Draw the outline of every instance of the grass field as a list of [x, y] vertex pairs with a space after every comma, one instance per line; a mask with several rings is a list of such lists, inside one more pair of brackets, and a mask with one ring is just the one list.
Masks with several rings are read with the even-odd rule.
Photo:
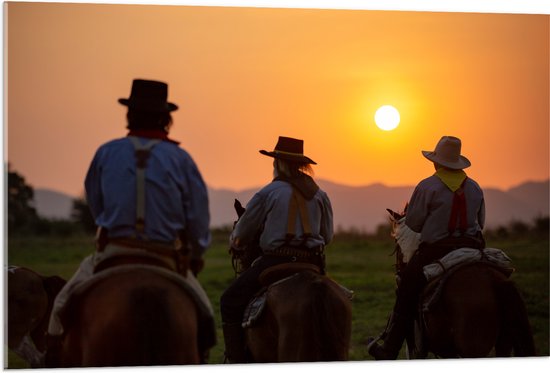
[[[393, 252], [393, 239], [376, 239], [363, 236], [346, 234], [336, 236], [334, 242], [327, 248], [327, 274], [346, 287], [354, 291], [352, 337], [350, 360], [372, 360], [366, 351], [366, 340], [368, 336], [374, 336], [381, 332], [386, 323], [387, 316], [393, 305], [394, 297], [394, 279], [392, 250]], [[549, 356], [549, 244], [548, 237], [540, 238], [529, 237], [521, 239], [502, 241], [489, 241], [488, 246], [503, 249], [512, 260], [516, 271], [512, 276], [519, 288], [525, 300], [537, 347], [537, 356]], [[67, 279], [71, 277], [83, 258], [93, 252], [93, 238], [86, 235], [64, 238], [41, 238], [35, 237], [11, 238], [8, 243], [8, 264], [28, 267], [44, 275], [59, 275]], [[217, 231], [214, 235], [213, 243], [206, 256], [206, 266], [199, 279], [209, 296], [215, 311], [218, 330], [218, 344], [211, 350], [209, 364], [218, 364], [223, 362], [223, 340], [219, 310], [219, 298], [222, 292], [234, 277], [230, 257], [227, 250], [227, 233]], [[28, 368], [26, 364], [10, 351], [7, 360], [7, 368]], [[404, 348], [399, 356], [404, 359]]]

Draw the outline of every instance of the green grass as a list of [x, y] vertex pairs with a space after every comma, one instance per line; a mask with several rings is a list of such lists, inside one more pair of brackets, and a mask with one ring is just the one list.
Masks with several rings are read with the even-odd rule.
[[[354, 291], [353, 310], [352, 341], [350, 352], [350, 360], [372, 360], [366, 351], [366, 340], [368, 336], [377, 336], [386, 325], [387, 316], [393, 305], [395, 293], [395, 285], [393, 265], [394, 257], [390, 256], [393, 250], [393, 243], [391, 239], [377, 240], [364, 237], [347, 235], [337, 236], [327, 250], [327, 274], [346, 287]], [[549, 244], [548, 237], [540, 239], [531, 237], [530, 239], [488, 242], [488, 246], [504, 249], [513, 261], [516, 271], [512, 276], [519, 288], [525, 300], [534, 334], [538, 356], [549, 356]], [[29, 267], [44, 275], [52, 275], [56, 274], [68, 279], [75, 271], [83, 258], [94, 251], [93, 237], [77, 236], [65, 239], [57, 238], [39, 238], [35, 237], [11, 238], [8, 244], [8, 264]], [[216, 232], [212, 245], [206, 255], [206, 267], [198, 278], [208, 294], [214, 308], [216, 319], [218, 343], [210, 352], [210, 364], [218, 364], [223, 362], [223, 339], [219, 309], [219, 297], [234, 277], [227, 248], [227, 233]], [[27, 368], [26, 364], [10, 351], [8, 355], [7, 368]], [[404, 358], [403, 348], [399, 358]]]

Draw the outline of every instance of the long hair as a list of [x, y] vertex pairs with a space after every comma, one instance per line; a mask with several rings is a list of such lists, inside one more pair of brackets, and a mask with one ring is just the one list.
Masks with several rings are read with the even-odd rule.
[[161, 130], [168, 131], [173, 122], [172, 115], [168, 112], [163, 112], [145, 111], [132, 109], [128, 109], [127, 116], [128, 125], [127, 126], [128, 129], [157, 129]]
[[298, 177], [304, 174], [314, 177], [314, 173], [313, 169], [310, 164], [301, 162], [294, 162], [286, 160], [275, 158], [274, 163], [274, 176], [284, 175], [291, 178]]

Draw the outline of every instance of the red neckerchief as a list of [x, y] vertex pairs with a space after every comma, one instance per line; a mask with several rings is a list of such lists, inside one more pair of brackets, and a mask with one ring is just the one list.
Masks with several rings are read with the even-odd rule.
[[450, 235], [454, 232], [458, 219], [459, 225], [459, 230], [462, 235], [464, 235], [468, 227], [467, 216], [467, 207], [465, 195], [464, 190], [464, 185], [467, 179], [466, 177], [458, 189], [454, 192], [453, 197], [453, 201], [450, 219], [448, 225], [448, 230]]
[[127, 136], [132, 136], [148, 138], [154, 139], [158, 139], [171, 142], [179, 145], [179, 142], [168, 138], [168, 133], [162, 130], [148, 129], [131, 129], [128, 134]]

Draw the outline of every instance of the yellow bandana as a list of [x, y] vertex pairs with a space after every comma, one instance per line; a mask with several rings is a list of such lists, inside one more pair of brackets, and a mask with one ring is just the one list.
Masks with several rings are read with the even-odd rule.
[[461, 185], [464, 180], [467, 176], [463, 170], [452, 170], [445, 168], [439, 168], [434, 175], [441, 179], [444, 184], [454, 193]]

